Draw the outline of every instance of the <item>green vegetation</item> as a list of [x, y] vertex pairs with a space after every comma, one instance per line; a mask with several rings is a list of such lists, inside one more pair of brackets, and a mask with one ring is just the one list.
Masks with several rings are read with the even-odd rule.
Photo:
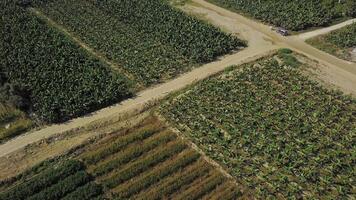
[[[90, 144], [80, 148], [72, 154], [44, 162], [11, 180], [0, 182], [0, 200], [35, 199], [49, 199], [53, 200], [62, 199], [69, 200], [86, 199], [174, 199], [191, 188], [195, 188], [196, 196], [203, 197], [217, 196], [218, 188], [225, 191], [226, 196], [232, 195], [232, 199], [236, 199], [235, 193], [242, 190], [201, 157], [201, 155], [187, 144], [155, 117], [150, 116], [131, 128], [121, 129], [117, 132], [113, 132], [97, 139]], [[103, 154], [103, 149], [116, 149], [108, 154]], [[88, 158], [96, 158], [91, 162], [80, 162]], [[207, 179], [209, 174], [214, 174], [215, 179]], [[145, 133], [152, 133], [144, 138], [140, 137]], [[206, 187], [201, 185], [202, 180], [209, 185]], [[63, 161], [69, 157], [75, 160]], [[118, 145], [122, 148], [117, 149]]]
[[325, 26], [340, 18], [355, 17], [356, 15], [356, 1], [352, 0], [345, 0], [341, 1], [337, 0], [297, 0], [299, 1], [291, 0], [246, 0], [242, 1], [232, 0], [207, 0], [210, 2], [234, 11], [241, 12], [252, 17], [277, 26], [281, 26], [291, 30], [298, 31], [307, 29], [312, 27]]
[[0, 37], [1, 41], [0, 50], [0, 66], [2, 79], [11, 84], [11, 88], [15, 90], [14, 94], [19, 94], [28, 103], [24, 106], [28, 110], [33, 110], [38, 118], [46, 122], [55, 122], [64, 121], [119, 101], [131, 95], [130, 88], [130, 84], [125, 76], [112, 72], [110, 68], [100, 62], [96, 59], [90, 57], [88, 53], [73, 42], [57, 30], [48, 26], [45, 22], [29, 13], [27, 9], [17, 6], [16, 1], [4, 0], [0, 2], [1, 11], [0, 26]]
[[85, 185], [80, 187], [73, 192], [61, 199], [63, 200], [87, 200], [92, 199], [102, 193], [102, 187], [93, 182], [90, 182]]
[[[29, 199], [33, 200], [37, 199], [41, 200], [48, 199], [52, 200], [55, 199], [59, 199], [66, 196], [67, 194], [71, 194], [69, 196], [81, 195], [82, 196], [91, 196], [93, 197], [98, 195], [102, 192], [95, 185], [96, 189], [95, 188], [96, 194], [94, 194], [93, 190], [83, 190], [81, 186], [88, 184], [92, 178], [84, 170], [84, 166], [81, 162], [73, 160], [69, 160], [63, 163], [53, 163], [53, 166], [49, 166], [44, 170], [26, 177], [27, 178], [23, 180], [19, 180], [20, 183], [15, 185], [14, 187], [10, 187], [4, 191], [0, 195], [0, 199], [9, 200], [14, 200]], [[31, 171], [34, 172], [38, 170], [37, 166]], [[95, 184], [91, 182], [90, 187], [94, 187], [93, 184]]]
[[18, 135], [26, 131], [32, 127], [33, 126], [33, 122], [29, 119], [27, 118], [26, 114], [19, 110], [11, 106], [9, 106], [0, 103], [0, 143], [10, 138]]
[[258, 199], [265, 199], [278, 197], [287, 198], [347, 199], [353, 195], [354, 160], [356, 131], [356, 101], [351, 97], [342, 95], [338, 92], [328, 90], [303, 75], [300, 68], [286, 64], [280, 56], [291, 55], [289, 51], [283, 50], [277, 54], [278, 58], [265, 58], [237, 69], [234, 67], [217, 77], [213, 77], [187, 89], [185, 93], [172, 97], [161, 109], [164, 116], [186, 134], [212, 158], [218, 161], [227, 168], [239, 180], [251, 189]]
[[103, 1], [99, 0], [49, 0], [45, 1], [35, 0], [34, 6], [53, 20], [60, 24], [79, 38], [85, 43], [109, 59], [119, 64], [121, 68], [133, 76], [135, 80], [145, 85], [150, 85], [175, 76], [180, 73], [187, 71], [196, 65], [211, 61], [217, 57], [238, 49], [246, 45], [241, 40], [223, 33], [216, 28], [186, 15], [182, 12], [170, 6], [166, 1], [158, 0], [124, 0], [120, 1], [110, 0]]
[[352, 58], [350, 51], [352, 51], [355, 47], [356, 49], [356, 23], [353, 23], [353, 24], [332, 32], [325, 35], [319, 36], [318, 37], [307, 40], [308, 43], [314, 46], [319, 49], [336, 56], [342, 59], [353, 61], [356, 61], [356, 58]]
[[142, 141], [143, 144], [137, 143], [135, 143], [131, 146], [120, 152], [120, 154], [113, 159], [108, 162], [104, 163], [100, 163], [100, 164], [93, 172], [94, 175], [97, 176], [103, 175], [110, 172], [115, 169], [116, 169], [120, 166], [138, 157], [151, 150], [152, 150], [160, 145], [167, 143], [177, 138], [175, 136], [173, 133], [169, 132], [161, 132], [161, 133], [154, 136], [146, 140]]

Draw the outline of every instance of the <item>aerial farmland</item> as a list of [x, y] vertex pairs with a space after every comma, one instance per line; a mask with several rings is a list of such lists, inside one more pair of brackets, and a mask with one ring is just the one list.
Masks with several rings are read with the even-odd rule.
[[214, 200], [257, 199], [355, 199], [356, 87], [356, 2], [352, 0], [307, 0], [299, 1], [285, 0], [236, 1], [230, 0], [1, 0], [0, 9], [0, 200], [33, 200], [146, 199]]

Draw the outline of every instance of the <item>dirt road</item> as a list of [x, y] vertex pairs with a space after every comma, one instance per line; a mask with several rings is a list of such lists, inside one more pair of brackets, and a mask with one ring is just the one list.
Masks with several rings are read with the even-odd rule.
[[266, 55], [272, 50], [282, 47], [287, 47], [318, 61], [326, 66], [320, 69], [327, 80], [334, 80], [331, 82], [344, 90], [344, 91], [356, 94], [356, 67], [352, 64], [334, 57], [318, 50], [304, 43], [304, 40], [296, 36], [290, 37], [282, 37], [274, 32], [267, 26], [227, 10], [201, 0], [191, 0], [195, 3], [182, 8], [188, 12], [199, 15], [225, 30], [238, 35], [249, 42], [249, 47], [235, 54], [226, 56], [215, 62], [210, 63], [195, 69], [175, 79], [148, 89], [137, 94], [137, 97], [122, 102], [122, 103], [111, 106], [80, 118], [75, 119], [63, 124], [54, 125], [22, 135], [4, 144], [0, 145], [0, 157], [5, 156], [30, 144], [45, 138], [76, 128], [84, 126], [92, 122], [135, 109], [142, 107], [150, 101], [163, 98], [170, 93], [181, 89], [195, 82], [206, 78], [223, 70], [230, 65], [237, 65], [255, 60]]
[[138, 93], [136, 97], [98, 111], [62, 124], [54, 125], [44, 128], [40, 130], [21, 135], [9, 141], [4, 144], [0, 145], [0, 157], [3, 157], [32, 143], [72, 129], [84, 126], [92, 122], [132, 110], [142, 108], [151, 101], [163, 98], [172, 92], [183, 88], [195, 82], [206, 78], [214, 74], [219, 72], [232, 65], [238, 65], [249, 62], [266, 55], [272, 50], [278, 48], [275, 46], [267, 46], [264, 48], [257, 49], [253, 48], [248, 48], [235, 54], [226, 56], [218, 61], [210, 63], [195, 69], [175, 79]]
[[312, 31], [301, 34], [298, 35], [299, 38], [303, 40], [306, 40], [316, 36], [326, 34], [330, 32], [341, 28], [345, 26], [349, 25], [353, 23], [356, 23], [356, 19], [351, 19], [344, 22], [328, 27]]
[[[324, 81], [335, 85], [346, 93], [350, 93], [356, 95], [356, 63], [345, 61], [317, 49], [305, 43], [298, 35], [296, 36], [284, 37], [271, 30], [269, 26], [262, 24], [238, 14], [202, 0], [192, 0], [193, 3], [187, 5], [181, 8], [188, 12], [199, 16], [213, 24], [220, 27], [224, 30], [238, 35], [242, 38], [248, 41], [250, 46], [257, 49], [266, 45], [270, 45], [274, 44], [283, 47], [289, 48], [312, 59], [317, 61], [325, 66], [319, 69]], [[320, 30], [312, 31], [314, 36], [342, 27], [353, 22], [353, 20], [350, 20], [334, 26], [330, 29], [324, 28]]]

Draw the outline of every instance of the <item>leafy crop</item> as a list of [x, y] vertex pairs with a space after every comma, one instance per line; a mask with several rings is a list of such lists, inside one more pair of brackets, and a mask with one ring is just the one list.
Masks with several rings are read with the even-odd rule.
[[353, 24], [332, 32], [325, 35], [318, 36], [314, 38], [307, 40], [308, 43], [314, 46], [319, 49], [336, 56], [342, 59], [353, 61], [352, 59], [352, 55], [349, 53], [354, 49], [352, 48], [356, 48], [356, 23], [353, 23]]
[[160, 0], [123, 0], [119, 1], [113, 0], [49, 0], [45, 1], [37, 0], [34, 5], [52, 19], [63, 26], [87, 44], [109, 59], [115, 61], [123, 69], [134, 77], [134, 79], [146, 85], [150, 85], [172, 77], [182, 72], [189, 70], [192, 66], [214, 60], [218, 56], [228, 53], [246, 45], [241, 40], [223, 33], [219, 30], [192, 17], [186, 15], [180, 11], [170, 6], [167, 2]]
[[328, 34], [327, 35], [325, 39], [326, 39], [326, 41], [334, 44], [342, 48], [345, 48], [356, 47], [356, 23], [354, 23], [350, 25], [336, 31], [334, 31]]
[[347, 17], [356, 17], [356, 2], [353, 0], [347, 0], [339, 2], [338, 0], [297, 0], [299, 1], [291, 0], [246, 0], [242, 1], [232, 0], [208, 0], [208, 1], [235, 11], [242, 12], [255, 18], [275, 25], [284, 27], [291, 30], [303, 30], [312, 27], [328, 25], [338, 18]]
[[20, 88], [21, 95], [29, 100], [31, 104], [31, 108], [40, 119], [47, 122], [53, 122], [64, 121], [121, 100], [131, 95], [130, 84], [126, 77], [117, 73], [112, 72], [109, 68], [98, 60], [90, 57], [86, 51], [81, 48], [57, 30], [48, 26], [44, 21], [32, 15], [24, 8], [18, 7], [14, 1], [4, 0], [0, 2], [1, 11], [0, 26], [0, 36], [1, 40], [0, 51], [0, 68], [5, 70], [10, 83]]
[[257, 198], [265, 199], [279, 195], [289, 199], [294, 197], [343, 199], [352, 196], [353, 189], [354, 163], [353, 156], [355, 152], [356, 130], [356, 101], [351, 97], [345, 96], [337, 92], [328, 90], [303, 75], [298, 67], [293, 68], [272, 58], [265, 58], [256, 63], [247, 64], [237, 71], [233, 68], [220, 76], [203, 81], [189, 89], [187, 93], [171, 98], [161, 109], [162, 113], [183, 132], [187, 134], [211, 157], [227, 167], [234, 176], [253, 190]]

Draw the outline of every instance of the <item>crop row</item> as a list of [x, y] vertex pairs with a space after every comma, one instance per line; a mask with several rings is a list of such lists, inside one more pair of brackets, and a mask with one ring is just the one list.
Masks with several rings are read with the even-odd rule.
[[298, 67], [290, 67], [284, 63], [279, 64], [274, 58], [266, 58], [255, 63], [246, 64], [241, 70], [231, 69], [219, 77], [214, 77], [199, 83], [189, 89], [189, 94], [174, 97], [161, 107], [161, 112], [183, 132], [187, 134], [211, 157], [226, 166], [235, 177], [253, 190], [257, 198], [264, 198], [280, 195], [286, 198], [307, 194], [311, 198], [323, 198], [327, 196], [331, 198], [347, 197], [352, 194], [353, 186], [351, 179], [353, 175], [352, 156], [354, 149], [352, 145], [355, 138], [356, 121], [355, 110], [356, 102], [354, 98], [343, 95], [339, 92], [329, 90], [305, 76]]
[[104, 162], [99, 164], [92, 172], [94, 176], [100, 176], [108, 173], [115, 169], [120, 168], [120, 166], [148, 152], [161, 145], [163, 145], [175, 139], [176, 137], [174, 133], [169, 132], [165, 131], [155, 135], [139, 143], [135, 143], [131, 146], [118, 153], [118, 154], [114, 156], [114, 158], [108, 161], [104, 161]]
[[30, 179], [20, 184], [19, 184], [5, 192], [0, 195], [1, 199], [6, 199], [19, 200], [24, 199], [35, 194], [48, 186], [53, 185], [78, 171], [83, 169], [84, 166], [79, 162], [71, 160], [65, 163], [64, 163], [56, 168], [50, 168], [44, 171]]
[[34, 5], [52, 19], [63, 26], [87, 44], [102, 54], [109, 59], [114, 61], [119, 64], [121, 68], [133, 76], [138, 81], [146, 85], [154, 84], [168, 78], [171, 78], [182, 72], [184, 72], [196, 65], [214, 60], [218, 56], [225, 54], [244, 46], [246, 45], [240, 40], [224, 33], [212, 26], [186, 15], [182, 12], [170, 6], [166, 1], [158, 0], [125, 0], [121, 1], [109, 0], [104, 1], [94, 0], [51, 0], [47, 1], [35, 1]]
[[149, 169], [154, 166], [158, 164], [184, 150], [188, 146], [180, 141], [173, 141], [154, 150], [145, 157], [137, 160], [128, 164], [123, 168], [116, 172], [111, 176], [108, 179], [104, 180], [103, 185], [107, 188], [113, 188], [122, 183], [134, 177], [138, 174]]
[[212, 191], [219, 185], [224, 181], [224, 177], [217, 171], [211, 172], [208, 177], [194, 184], [188, 189], [178, 195], [179, 196], [174, 197], [178, 200], [188, 200], [199, 199], [211, 191]]
[[195, 150], [188, 150], [182, 152], [172, 159], [165, 162], [141, 176], [135, 178], [128, 183], [124, 185], [120, 185], [116, 191], [114, 195], [121, 199], [125, 199], [130, 198], [134, 195], [156, 183], [167, 176], [175, 172], [180, 169], [182, 169], [196, 161], [200, 156]]
[[40, 192], [26, 199], [31, 200], [48, 200], [59, 199], [69, 193], [76, 190], [76, 188], [80, 186], [85, 184], [90, 181], [90, 176], [84, 171], [79, 171], [74, 174], [67, 177], [63, 180], [54, 185], [47, 187]]
[[62, 200], [79, 200], [77, 199], [83, 200], [87, 200], [92, 199], [102, 193], [102, 187], [98, 185], [94, 182], [90, 182], [85, 185], [78, 188], [73, 192], [65, 196]]
[[2, 69], [4, 69], [10, 83], [15, 86], [17, 92], [31, 104], [29, 109], [34, 111], [37, 117], [42, 120], [48, 122], [54, 122], [63, 121], [83, 114], [99, 108], [119, 101], [131, 95], [131, 84], [125, 76], [112, 72], [110, 68], [102, 63], [98, 60], [93, 58], [84, 50], [59, 31], [51, 27], [43, 20], [33, 15], [27, 9], [17, 6], [16, 1], [4, 0], [0, 2], [1, 11], [0, 26], [0, 36], [1, 40], [0, 51], [0, 64]]
[[159, 197], [165, 196], [167, 197], [171, 195], [177, 191], [184, 186], [189, 184], [200, 177], [204, 176], [207, 172], [208, 173], [211, 169], [204, 160], [200, 159], [194, 164], [193, 164], [185, 169], [175, 174], [169, 178], [162, 181], [150, 190], [137, 196], [136, 195], [136, 199], [144, 200], [156, 200], [161, 198]]
[[233, 0], [208, 0], [208, 1], [235, 11], [241, 12], [260, 20], [279, 26], [282, 26], [289, 29], [298, 31], [317, 26], [324, 26], [330, 24], [336, 19], [346, 17], [352, 17], [356, 16], [356, 2], [353, 0], [337, 1], [339, 0], [301, 0], [297, 1], [291, 0], [264, 0], [260, 1], [252, 0], [239, 1]]
[[136, 132], [125, 135], [124, 136], [120, 136], [113, 141], [108, 144], [102, 146], [87, 153], [83, 155], [83, 159], [84, 161], [87, 165], [96, 163], [110, 155], [116, 153], [120, 151], [130, 144], [139, 141], [143, 140], [153, 135], [158, 131], [160, 131], [155, 129], [155, 126], [151, 127], [150, 126], [137, 130]]

